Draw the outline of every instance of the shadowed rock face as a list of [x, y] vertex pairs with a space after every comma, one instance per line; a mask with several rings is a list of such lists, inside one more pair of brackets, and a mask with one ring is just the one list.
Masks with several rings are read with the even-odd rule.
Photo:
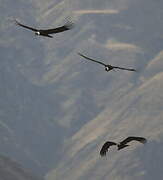
[[0, 156], [0, 179], [3, 180], [12, 180], [10, 179], [15, 180], [42, 180], [44, 179], [40, 177], [40, 178], [34, 175], [33, 174], [31, 171], [24, 169], [21, 165], [14, 161], [9, 158], [2, 156]]

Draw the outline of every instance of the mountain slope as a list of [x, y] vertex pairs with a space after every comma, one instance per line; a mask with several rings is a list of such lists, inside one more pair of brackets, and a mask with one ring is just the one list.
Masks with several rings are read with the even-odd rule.
[[[65, 147], [65, 151], [63, 153], [63, 158], [58, 168], [48, 174], [47, 178], [48, 180], [61, 179], [65, 180], [74, 179], [110, 179], [114, 178], [119, 179], [134, 179], [132, 180], [141, 179], [152, 179], [155, 177], [161, 180], [162, 176], [160, 166], [163, 161], [161, 154], [163, 146], [162, 145], [163, 130], [162, 121], [162, 108], [163, 104], [162, 99], [163, 99], [162, 92], [163, 85], [162, 80], [163, 76], [163, 72], [159, 72], [146, 80], [143, 80], [139, 86], [132, 89], [133, 90], [117, 100], [111, 99], [110, 105], [105, 108], [97, 117], [86, 124], [74, 135], [70, 138]], [[128, 136], [141, 136], [146, 137], [148, 141], [146, 145], [134, 145], [125, 149], [117, 153], [116, 148], [107, 154], [109, 158], [100, 158], [99, 151], [105, 141], [109, 140], [118, 142]], [[144, 72], [147, 72], [149, 68], [147, 67]], [[159, 63], [154, 59], [153, 62]]]
[[20, 180], [18, 179], [25, 180], [40, 180], [43, 178], [39, 178], [34, 175], [28, 170], [24, 169], [21, 165], [14, 161], [8, 158], [1, 155], [0, 158], [0, 179], [3, 180]]

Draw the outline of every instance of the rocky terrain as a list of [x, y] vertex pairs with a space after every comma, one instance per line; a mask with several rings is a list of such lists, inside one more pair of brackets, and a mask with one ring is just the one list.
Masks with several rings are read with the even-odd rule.
[[24, 169], [20, 164], [13, 160], [11, 160], [11, 159], [1, 155], [0, 158], [0, 180], [12, 180], [10, 179], [15, 180], [42, 180], [44, 179], [40, 177], [36, 177], [33, 173], [28, 170]]

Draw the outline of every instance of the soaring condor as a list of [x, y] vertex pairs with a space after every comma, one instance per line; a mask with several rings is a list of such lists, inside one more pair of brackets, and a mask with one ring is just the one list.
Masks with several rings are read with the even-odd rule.
[[107, 64], [104, 63], [96, 60], [88, 57], [80, 53], [78, 53], [80, 56], [88, 60], [95, 62], [104, 66], [106, 71], [110, 71], [114, 69], [118, 69], [130, 71], [137, 71], [134, 69], [126, 68], [115, 66], [114, 66]]
[[118, 149], [116, 150], [120, 150], [130, 145], [127, 144], [132, 141], [137, 141], [143, 144], [144, 144], [148, 141], [146, 139], [142, 137], [137, 137], [131, 136], [125, 139], [119, 143], [117, 143], [109, 141], [105, 142], [100, 151], [100, 155], [102, 156], [106, 156], [106, 154], [110, 146], [117, 145], [117, 147]]
[[44, 36], [51, 38], [52, 38], [54, 37], [49, 34], [54, 34], [69, 30], [73, 28], [73, 23], [71, 22], [69, 22], [62, 26], [56, 28], [50, 29], [44, 29], [46, 30], [40, 29], [36, 29], [32, 27], [27, 26], [20, 23], [16, 20], [15, 19], [16, 24], [22, 27], [30, 30], [35, 32], [35, 35]]

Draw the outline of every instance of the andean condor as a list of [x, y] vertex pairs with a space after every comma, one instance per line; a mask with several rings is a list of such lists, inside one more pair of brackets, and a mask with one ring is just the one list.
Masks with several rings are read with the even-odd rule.
[[26, 28], [35, 32], [35, 35], [45, 36], [51, 38], [52, 38], [54, 37], [48, 34], [53, 34], [58, 33], [69, 30], [73, 28], [73, 23], [71, 22], [69, 22], [62, 26], [56, 28], [50, 29], [44, 29], [46, 30], [40, 29], [36, 29], [32, 27], [27, 26], [20, 23], [16, 20], [15, 19], [16, 24], [22, 27]]
[[105, 142], [100, 151], [100, 155], [102, 156], [106, 156], [106, 154], [110, 146], [117, 145], [118, 149], [116, 150], [120, 150], [130, 145], [126, 144], [132, 141], [137, 141], [143, 144], [144, 144], [148, 141], [146, 139], [142, 137], [137, 137], [131, 136], [127, 138], [119, 143], [117, 143], [109, 141]]
[[99, 61], [95, 60], [84, 55], [80, 53], [78, 53], [79, 55], [86, 59], [100, 64], [104, 66], [106, 71], [110, 71], [114, 69], [118, 69], [132, 71], [137, 71], [134, 69], [126, 68], [115, 66], [109, 65]]

